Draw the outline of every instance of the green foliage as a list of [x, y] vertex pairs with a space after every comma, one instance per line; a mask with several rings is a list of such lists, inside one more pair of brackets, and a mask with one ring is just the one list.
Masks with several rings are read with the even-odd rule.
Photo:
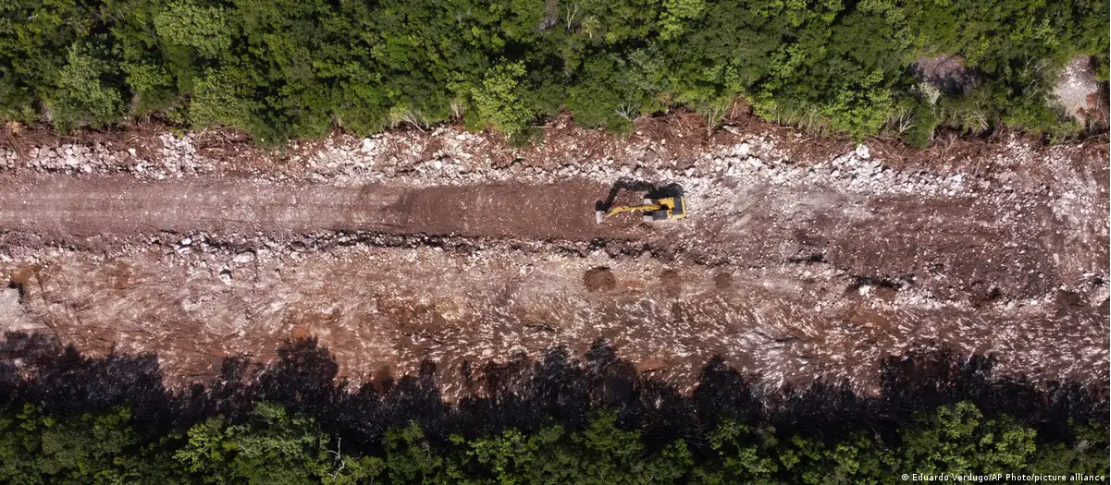
[[[1096, 55], [1097, 76], [1108, 77], [1108, 2], [1087, 0], [986, 2], [971, 0], [917, 2], [814, 0], [581, 0], [558, 2], [531, 0], [385, 0], [378, 2], [315, 0], [11, 0], [0, 3], [0, 119], [53, 121], [61, 130], [84, 125], [100, 126], [154, 111], [190, 127], [229, 126], [272, 144], [288, 137], [317, 137], [336, 127], [362, 134], [400, 125], [426, 126], [454, 119], [474, 130], [496, 127], [518, 146], [539, 140], [531, 124], [567, 109], [580, 124], [625, 134], [637, 117], [681, 106], [703, 113], [711, 131], [734, 100], [744, 100], [766, 119], [857, 138], [874, 135], [904, 115], [919, 93], [906, 67], [919, 57], [942, 53], [961, 55], [982, 80], [972, 93], [942, 97], [938, 102], [937, 124], [982, 134], [1002, 125], [1043, 133], [1051, 140], [1070, 138], [1081, 128], [1053, 107], [1052, 86], [1065, 63], [1075, 55]], [[930, 138], [931, 118], [924, 108], [915, 108], [917, 123], [899, 135], [917, 147]]]
[[104, 80], [113, 73], [109, 65], [109, 61], [97, 56], [102, 52], [76, 44], [71, 47], [67, 56], [67, 65], [60, 71], [55, 101], [51, 106], [55, 123], [61, 130], [67, 130], [74, 126], [86, 124], [94, 126], [101, 126], [111, 122], [123, 113], [123, 103], [121, 92]]
[[986, 131], [999, 124], [1045, 134], [1056, 139], [1066, 138], [1081, 130], [1077, 122], [1052, 105], [1052, 89], [1064, 65], [1076, 55], [1101, 56], [1097, 66], [1104, 66], [1109, 48], [1106, 18], [1111, 14], [1111, 8], [1106, 1], [1030, 2], [1009, 1], [984, 3], [971, 0], [957, 0], [949, 2], [922, 2], [909, 5], [908, 12], [916, 21], [908, 25], [917, 46], [925, 53], [960, 53], [971, 67], [984, 73], [984, 82], [969, 95], [942, 101], [949, 113], [940, 122], [968, 132]]
[[523, 63], [510, 63], [502, 62], [486, 74], [481, 83], [472, 94], [475, 105], [481, 118], [507, 134], [512, 135], [524, 129], [526, 124], [532, 116], [532, 112], [524, 105], [522, 79], [526, 73]]
[[907, 111], [905, 121], [900, 119], [900, 123], [906, 123], [905, 127], [901, 128], [901, 138], [907, 145], [921, 149], [928, 147], [939, 121], [938, 115], [935, 107], [925, 100], [916, 100]]
[[566, 107], [573, 113], [576, 122], [587, 127], [605, 126], [613, 132], [626, 132], [631, 129], [631, 122], [640, 112], [640, 102], [636, 88], [631, 81], [630, 71], [625, 62], [609, 57], [601, 57], [588, 60], [578, 84], [569, 88]]
[[165, 42], [193, 48], [202, 56], [212, 58], [225, 53], [231, 46], [232, 38], [227, 19], [228, 15], [221, 7], [204, 7], [183, 1], [172, 2], [163, 10], [154, 16], [154, 25], [158, 36]]
[[128, 461], [119, 459], [121, 455], [136, 452], [137, 437], [129, 425], [130, 414], [128, 410], [119, 408], [100, 415], [87, 414], [59, 417], [44, 415], [40, 409], [28, 404], [20, 412], [0, 417], [0, 482], [16, 484], [69, 483], [123, 483], [136, 480], [142, 474], [142, 468], [124, 466]]
[[986, 417], [973, 405], [967, 402], [921, 411], [918, 418], [904, 427], [894, 442], [885, 442], [874, 430], [861, 430], [836, 439], [784, 434], [767, 424], [725, 419], [703, 435], [690, 437], [695, 447], [684, 441], [651, 444], [639, 431], [621, 428], [616, 410], [598, 411], [580, 431], [550, 419], [534, 433], [511, 429], [469, 438], [456, 434], [441, 442], [430, 438], [418, 424], [388, 429], [378, 446], [344, 449], [341, 440], [324, 433], [310, 417], [289, 414], [282, 406], [260, 402], [250, 420], [237, 424], [216, 416], [183, 429], [172, 428], [156, 432], [134, 424], [127, 409], [117, 408], [100, 414], [50, 415], [32, 405], [0, 415], [0, 482], [18, 484], [75, 483], [183, 483], [350, 484], [361, 483], [495, 485], [555, 485], [568, 483], [605, 485], [690, 483], [708, 485], [742, 483], [869, 484], [893, 482], [901, 473], [962, 474], [1011, 473], [1108, 476], [1106, 427], [1090, 423], [1074, 425], [1072, 438], [1040, 442], [1034, 430], [1007, 416]]
[[404, 428], [394, 428], [388, 431], [385, 438], [386, 460], [387, 471], [390, 480], [399, 483], [419, 483], [426, 484], [443, 483], [446, 474], [444, 458], [431, 445], [425, 438], [423, 430], [415, 422]]
[[1041, 473], [1059, 475], [1070, 475], [1075, 473], [1090, 476], [1098, 476], [1111, 477], [1111, 463], [1106, 458], [1111, 439], [1105, 426], [1101, 427], [1095, 423], [1071, 424], [1076, 435], [1071, 444], [1061, 443], [1050, 443], [1039, 446], [1030, 468]]
[[373, 457], [343, 457], [339, 450], [329, 451], [330, 437], [319, 431], [312, 419], [299, 416], [290, 417], [281, 406], [260, 402], [251, 421], [246, 424], [230, 424], [218, 417], [199, 423], [188, 430], [188, 441], [173, 454], [173, 458], [182, 468], [184, 473], [191, 481], [204, 483], [299, 484], [319, 483], [323, 478], [332, 483], [356, 483], [362, 479], [378, 476], [383, 468], [381, 459]]
[[754, 432], [751, 427], [732, 420], [725, 420], [709, 433], [708, 440], [716, 459], [707, 460], [694, 473], [698, 483], [711, 484], [743, 483], [769, 483], [779, 470], [781, 463], [788, 469], [794, 465], [793, 453], [785, 452], [780, 459], [776, 460], [774, 429], [770, 428]]
[[701, 16], [706, 6], [705, 0], [663, 0], [663, 10], [660, 21], [660, 39], [665, 41], [677, 38], [685, 29], [685, 22], [696, 19]]
[[236, 83], [227, 78], [229, 73], [209, 71], [203, 81], [198, 83], [189, 108], [189, 122], [195, 126], [206, 126], [221, 125], [243, 129], [249, 129], [252, 124], [252, 103], [235, 93]]
[[984, 474], [996, 470], [1019, 469], [1028, 463], [1036, 451], [1034, 430], [1021, 425], [1009, 418], [985, 419], [981, 412], [971, 403], [964, 402], [956, 405], [938, 408], [934, 413], [920, 418], [918, 427], [906, 430], [902, 433], [903, 446], [894, 456], [898, 467], [930, 474]]

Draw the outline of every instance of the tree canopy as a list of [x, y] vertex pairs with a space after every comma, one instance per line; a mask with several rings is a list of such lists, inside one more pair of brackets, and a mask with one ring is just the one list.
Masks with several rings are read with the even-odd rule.
[[987, 419], [973, 403], [965, 402], [924, 410], [890, 442], [863, 430], [840, 439], [824, 441], [781, 432], [766, 424], [723, 420], [709, 430], [705, 441], [679, 439], [653, 447], [638, 429], [621, 429], [615, 408], [593, 411], [586, 429], [572, 430], [551, 418], [537, 431], [510, 430], [471, 437], [454, 434], [444, 443], [429, 439], [417, 422], [389, 429], [380, 442], [368, 447], [344, 447], [342, 438], [325, 433], [311, 417], [290, 414], [280, 405], [262, 402], [245, 422], [236, 424], [218, 415], [184, 429], [153, 432], [134, 423], [124, 405], [104, 412], [51, 415], [32, 405], [0, 415], [0, 481], [13, 484], [77, 483], [340, 484], [370, 483], [423, 484], [557, 485], [570, 483], [593, 485], [780, 483], [826, 484], [839, 483], [899, 483], [904, 472], [925, 475], [989, 475], [999, 473], [1066, 476], [1081, 475], [1108, 477], [1108, 435], [1092, 426], [1077, 426], [1076, 433], [1085, 438], [1064, 442], [1037, 439], [1036, 431], [1006, 415]]
[[[974, 133], [1005, 125], [1051, 134], [1076, 132], [1076, 123], [1053, 107], [1051, 90], [1057, 74], [1076, 55], [1096, 55], [1099, 76], [1107, 78], [1109, 6], [1106, 0], [911, 1], [769, 0], [387, 0], [372, 2], [345, 0], [12, 0], [0, 3], [0, 119], [51, 122], [60, 130], [109, 124], [151, 114], [186, 127], [226, 126], [246, 130], [260, 140], [318, 136], [336, 128], [362, 134], [401, 124], [425, 125], [456, 119], [473, 129], [494, 128], [512, 136], [563, 110], [584, 126], [627, 132], [632, 119], [681, 107], [701, 111], [712, 124], [722, 107], [741, 99], [767, 119], [860, 137], [888, 131], [921, 146], [939, 124]], [[943, 53], [960, 55], [980, 81], [965, 92], [927, 96], [907, 67], [917, 58]]]
[[884, 361], [879, 395], [858, 395], [844, 386], [817, 382], [804, 389], [763, 392], [718, 359], [707, 363], [697, 386], [689, 395], [634, 371], [602, 343], [579, 360], [556, 348], [540, 361], [488, 365], [468, 375], [481, 381], [481, 391], [449, 403], [438, 392], [430, 362], [415, 376], [352, 388], [337, 378], [337, 367], [329, 352], [309, 340], [289, 343], [279, 348], [279, 362], [262, 368], [232, 357], [226, 360], [220, 375], [204, 385], [174, 391], [163, 388], [155, 355], [87, 358], [40, 335], [8, 334], [0, 349], [0, 482], [15, 484], [78, 483], [349, 484], [353, 483], [515, 485], [540, 484], [811, 484], [904, 483], [903, 474], [936, 475], [1045, 474], [1069, 483], [1074, 474], [1109, 477], [1107, 389], [1060, 383], [1039, 387], [1025, 381], [992, 377], [992, 360], [977, 356], [963, 361], [946, 352], [920, 352]]

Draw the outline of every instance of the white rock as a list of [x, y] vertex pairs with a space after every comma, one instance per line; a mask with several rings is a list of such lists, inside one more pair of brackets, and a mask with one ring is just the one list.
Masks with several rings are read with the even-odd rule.
[[137, 151], [133, 148], [129, 148], [128, 151], [128, 153], [132, 156], [136, 156]]
[[862, 159], [870, 159], [870, 150], [866, 145], [862, 144], [855, 149], [855, 154]]
[[233, 263], [242, 264], [248, 263], [254, 260], [255, 254], [249, 251], [245, 251], [236, 255], [233, 259]]
[[179, 245], [183, 246], [187, 246], [191, 245], [193, 241], [192, 240], [191, 238], [183, 238], [179, 243]]
[[369, 138], [365, 138], [362, 142], [360, 150], [364, 153], [369, 153], [373, 152], [376, 148], [376, 142]]

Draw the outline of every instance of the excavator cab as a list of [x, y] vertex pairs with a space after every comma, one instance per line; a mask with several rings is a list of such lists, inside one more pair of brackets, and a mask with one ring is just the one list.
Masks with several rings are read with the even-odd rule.
[[654, 193], [649, 195], [658, 195], [658, 197], [643, 198], [642, 205], [618, 206], [611, 206], [596, 211], [596, 221], [599, 225], [609, 218], [624, 212], [641, 212], [643, 222], [650, 222], [685, 218], [687, 213], [686, 203], [681, 188], [673, 183], [668, 190], [658, 194]]
[[645, 199], [645, 204], [650, 205], [659, 206], [659, 209], [645, 211], [643, 219], [646, 222], [671, 219], [680, 219], [685, 218], [686, 214], [685, 199], [681, 196], [656, 199]]

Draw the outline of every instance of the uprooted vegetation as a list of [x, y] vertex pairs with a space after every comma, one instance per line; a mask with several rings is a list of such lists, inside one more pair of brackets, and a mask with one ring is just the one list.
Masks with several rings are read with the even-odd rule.
[[602, 341], [579, 359], [552, 348], [537, 362], [521, 359], [464, 370], [473, 392], [459, 402], [444, 402], [433, 381], [434, 364], [427, 362], [418, 375], [381, 379], [352, 390], [336, 380], [336, 363], [311, 339], [283, 344], [277, 364], [260, 368], [238, 358], [226, 358], [221, 375], [206, 385], [173, 392], [162, 387], [156, 355], [114, 355], [101, 359], [87, 358], [43, 335], [7, 334], [0, 351], [0, 480], [30, 483], [115, 479], [135, 483], [279, 480], [283, 483], [447, 483], [740, 483], [819, 483], [832, 475], [848, 482], [893, 482], [903, 473], [987, 474], [1000, 473], [1107, 476], [1107, 389], [1057, 383], [1046, 386], [992, 376], [992, 358], [975, 355], [964, 361], [945, 351], [923, 351], [887, 359], [882, 369], [883, 395], [865, 398], [836, 383], [817, 383], [807, 388], [761, 395], [751, 384], [753, 377], [741, 375], [714, 358], [704, 366], [697, 389], [688, 395], [639, 373]]
[[[1081, 127], [1053, 103], [1053, 83], [1070, 58], [1093, 55], [1097, 78], [1107, 80], [1108, 3], [1079, 0], [1030, 5], [1023, 1], [889, 4], [866, 2], [808, 4], [737, 0], [508, 2], [484, 1], [393, 0], [379, 3], [310, 1], [121, 0], [68, 3], [21, 0], [0, 5], [0, 120], [50, 122], [63, 131], [82, 126], [99, 126], [152, 114], [183, 127], [226, 126], [246, 130], [264, 144], [290, 137], [316, 137], [337, 127], [361, 134], [399, 125], [425, 126], [454, 119], [477, 131], [492, 126], [523, 144], [543, 134], [530, 124], [568, 110], [581, 125], [627, 133], [635, 119], [681, 106], [700, 112], [711, 130], [741, 98], [765, 119], [859, 137], [884, 132], [918, 146], [927, 145], [937, 125], [971, 133], [987, 133], [1002, 125], [1037, 131], [1059, 140], [1076, 133]], [[942, 53], [959, 54], [980, 79], [968, 92], [939, 92], [907, 69], [917, 59]]]

